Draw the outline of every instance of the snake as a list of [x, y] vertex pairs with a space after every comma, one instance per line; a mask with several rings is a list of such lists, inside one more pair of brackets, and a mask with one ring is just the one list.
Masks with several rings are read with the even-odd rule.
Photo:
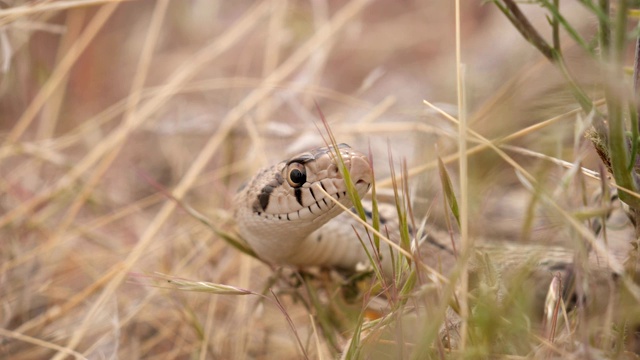
[[[373, 171], [368, 156], [353, 149], [346, 143], [315, 148], [298, 154], [257, 172], [254, 177], [242, 186], [236, 194], [234, 201], [234, 215], [238, 233], [262, 260], [275, 265], [286, 265], [302, 268], [312, 266], [347, 269], [353, 269], [369, 261], [367, 253], [373, 251], [371, 242], [365, 240], [364, 229], [352, 216], [334, 203], [337, 202], [350, 209], [353, 205], [349, 195], [340, 161], [348, 172], [358, 195], [362, 199], [372, 186]], [[515, 273], [514, 269], [525, 264], [534, 264], [536, 269], [530, 277], [541, 283], [543, 295], [554, 273], [561, 272], [565, 277], [572, 277], [574, 269], [575, 251], [561, 246], [491, 242], [481, 242], [475, 246], [476, 256], [470, 269], [480, 269], [487, 266], [485, 261], [487, 254], [494, 264], [498, 264], [500, 272], [508, 275]], [[448, 231], [429, 229], [423, 237], [418, 250], [422, 262], [434, 268], [442, 269], [443, 273], [452, 268], [456, 261], [455, 242]], [[380, 223], [391, 240], [398, 241], [399, 232], [395, 205], [379, 205]], [[593, 273], [597, 283], [608, 283], [619, 275], [602, 260], [591, 254], [588, 263], [588, 271]], [[392, 273], [390, 257], [382, 255], [381, 267], [388, 274]], [[371, 219], [372, 209], [365, 208], [365, 214]], [[410, 228], [412, 234], [418, 232]]]

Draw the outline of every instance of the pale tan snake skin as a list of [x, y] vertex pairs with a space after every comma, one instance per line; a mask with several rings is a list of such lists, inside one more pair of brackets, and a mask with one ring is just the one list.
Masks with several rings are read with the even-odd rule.
[[[332, 146], [318, 148], [299, 154], [259, 172], [236, 194], [234, 214], [239, 234], [262, 259], [273, 264], [302, 267], [319, 266], [353, 269], [359, 264], [368, 262], [368, 258], [355, 232], [354, 227], [367, 242], [363, 227], [324, 196], [321, 188], [348, 207], [352, 207]], [[543, 297], [553, 275], [561, 272], [564, 278], [573, 276], [574, 251], [563, 247], [514, 244], [498, 242], [479, 242], [476, 247], [476, 256], [472, 257], [470, 271], [477, 274], [485, 265], [482, 259], [488, 255], [495, 267], [507, 277], [514, 273], [513, 269], [526, 263], [535, 266], [529, 278], [539, 289], [534, 296]], [[429, 229], [423, 237], [419, 250], [421, 262], [446, 274], [456, 261], [450, 236], [448, 232]], [[370, 187], [372, 172], [367, 156], [352, 149], [347, 144], [340, 144], [338, 148], [360, 196], [364, 196]], [[592, 281], [603, 284], [618, 276], [607, 265], [603, 259], [597, 259], [592, 253], [587, 271], [594, 274]], [[395, 206], [381, 206], [380, 215], [386, 232], [392, 240], [398, 241], [398, 224], [394, 220]], [[389, 258], [383, 256], [383, 269], [388, 275], [391, 270]], [[616, 258], [621, 259], [625, 256], [618, 254]]]

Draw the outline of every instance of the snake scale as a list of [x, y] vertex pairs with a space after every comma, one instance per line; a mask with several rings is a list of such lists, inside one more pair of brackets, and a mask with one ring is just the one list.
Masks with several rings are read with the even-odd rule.
[[[331, 146], [317, 148], [294, 156], [289, 159], [260, 171], [238, 191], [234, 200], [234, 215], [239, 233], [260, 258], [273, 264], [301, 267], [314, 266], [353, 269], [360, 263], [368, 263], [368, 258], [354, 230], [364, 235], [364, 227], [326, 197], [326, 193], [347, 207], [352, 206], [335, 152], [339, 151], [359, 195], [364, 196], [372, 185], [372, 171], [368, 157], [345, 144], [339, 144], [337, 149]], [[543, 297], [546, 293], [553, 274], [561, 273], [565, 278], [573, 275], [574, 251], [567, 248], [552, 246], [481, 242], [474, 247], [480, 259], [486, 254], [506, 277], [513, 273], [513, 269], [526, 263], [533, 264], [535, 269], [529, 277], [540, 290], [536, 296]], [[428, 230], [419, 248], [420, 258], [424, 263], [445, 273], [456, 263], [451, 237], [448, 232]], [[617, 274], [591, 254], [586, 268], [593, 276], [594, 286], [603, 286], [607, 289]], [[394, 220], [395, 206], [380, 207], [381, 222], [392, 240], [399, 238], [397, 224]], [[383, 257], [383, 270], [389, 274], [390, 262]], [[481, 268], [482, 264], [472, 265], [470, 269]]]

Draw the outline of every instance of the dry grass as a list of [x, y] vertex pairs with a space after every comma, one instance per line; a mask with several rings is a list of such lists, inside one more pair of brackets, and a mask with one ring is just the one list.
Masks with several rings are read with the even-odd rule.
[[[591, 199], [602, 182], [581, 175], [572, 164], [599, 171], [602, 166], [582, 135], [586, 121], [555, 70], [526, 44], [493, 6], [463, 0], [460, 16], [460, 60], [456, 61], [455, 2], [287, 1], [37, 1], [3, 0], [8, 6], [0, 10], [0, 341], [0, 356], [15, 359], [63, 358], [182, 359], [294, 358], [331, 359], [348, 350], [348, 357], [384, 358], [564, 356], [588, 353], [613, 358], [626, 355], [619, 322], [613, 325], [612, 302], [604, 301], [605, 316], [550, 337], [515, 310], [528, 296], [514, 290], [507, 300], [490, 302], [491, 291], [460, 293], [462, 310], [468, 298], [478, 300], [463, 327], [459, 350], [447, 350], [438, 333], [456, 282], [430, 283], [419, 269], [409, 284], [401, 277], [384, 289], [381, 303], [370, 277], [345, 283], [336, 273], [293, 274], [289, 269], [272, 269], [222, 240], [232, 229], [229, 209], [234, 190], [260, 167], [285, 158], [290, 153], [323, 143], [314, 123], [319, 123], [316, 102], [339, 140], [361, 150], [372, 149], [379, 199], [394, 199], [387, 154], [408, 165], [395, 182], [405, 186], [401, 197], [413, 199], [407, 221], [419, 224], [427, 214], [427, 227], [457, 228], [444, 205], [437, 160], [440, 156], [459, 195], [463, 239], [490, 238], [573, 246], [587, 238], [606, 257], [608, 253], [584, 227], [608, 205]], [[609, 248], [625, 251], [633, 232], [623, 217], [610, 220], [605, 232]], [[567, 1], [568, 15], [587, 33], [595, 22], [575, 3]], [[577, 75], [590, 82], [590, 60], [567, 48]], [[458, 141], [458, 108], [466, 108], [467, 143]], [[375, 297], [383, 310], [371, 312], [362, 308]], [[630, 319], [638, 315], [633, 298], [625, 308]], [[465, 85], [466, 104], [458, 104], [459, 85]], [[209, 225], [191, 215], [188, 206], [203, 214]], [[464, 78], [455, 82], [459, 62], [464, 63]], [[531, 15], [542, 25], [547, 19], [532, 8]], [[556, 327], [566, 326], [555, 316]]]

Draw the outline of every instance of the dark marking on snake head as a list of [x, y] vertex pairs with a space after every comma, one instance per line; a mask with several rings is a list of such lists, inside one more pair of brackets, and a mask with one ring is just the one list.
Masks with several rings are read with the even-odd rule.
[[320, 185], [322, 189], [326, 192], [328, 192], [326, 188], [322, 182], [323, 181], [320, 181]]
[[311, 195], [314, 200], [316, 200], [315, 194], [314, 193], [313, 188], [310, 187], [309, 190]]
[[295, 188], [294, 191], [295, 197], [298, 203], [302, 206], [304, 206], [302, 200], [302, 189], [300, 188]]
[[275, 179], [278, 185], [282, 185], [284, 183], [284, 179], [281, 174], [282, 173], [276, 172], [275, 175]]
[[276, 188], [280, 186], [284, 183], [284, 179], [280, 173], [275, 173], [275, 174], [274, 178], [265, 185], [262, 190], [263, 191], [268, 187], [272, 188], [271, 193], [275, 187]]
[[265, 185], [260, 192], [258, 196], [258, 202], [260, 207], [264, 210], [267, 208], [269, 203], [271, 194], [274, 190], [274, 187], [273, 187], [269, 185]]

